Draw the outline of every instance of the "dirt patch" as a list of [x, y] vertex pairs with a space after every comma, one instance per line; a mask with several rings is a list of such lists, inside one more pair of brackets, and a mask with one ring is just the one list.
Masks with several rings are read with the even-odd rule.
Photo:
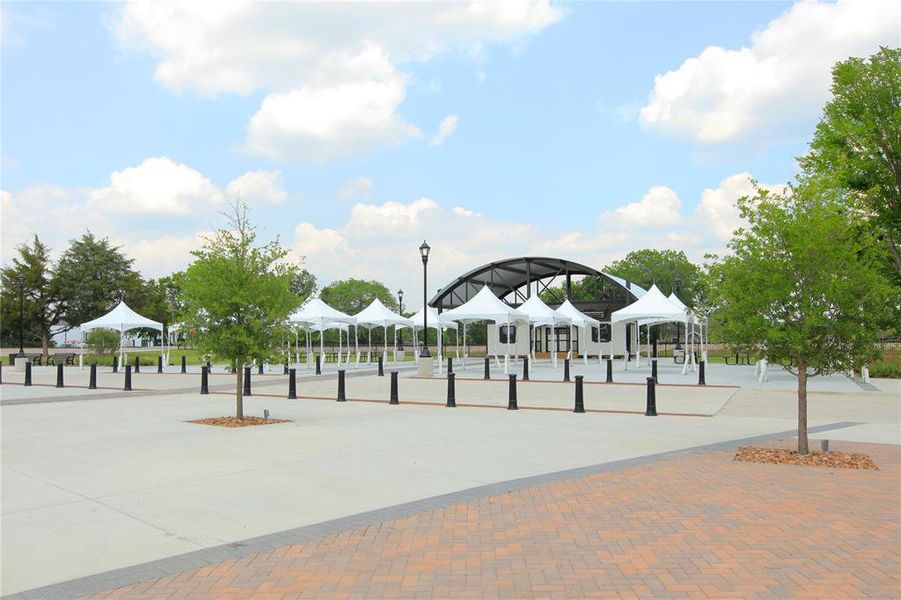
[[250, 416], [245, 416], [243, 420], [233, 416], [228, 417], [220, 417], [206, 418], [186, 421], [190, 423], [208, 425], [231, 428], [273, 424], [288, 422], [290, 420], [283, 419], [265, 418]]
[[774, 464], [788, 464], [808, 466], [820, 466], [849, 469], [879, 470], [877, 466], [866, 454], [851, 454], [840, 452], [812, 452], [804, 456], [795, 451], [786, 449], [754, 447], [740, 447], [735, 454], [735, 461], [744, 462], [752, 462]]

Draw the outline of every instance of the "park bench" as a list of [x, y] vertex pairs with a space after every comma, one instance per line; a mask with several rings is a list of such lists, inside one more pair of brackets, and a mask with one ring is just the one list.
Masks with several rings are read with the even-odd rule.
[[76, 354], [74, 353], [56, 353], [48, 357], [47, 363], [48, 365], [52, 364], [56, 365], [57, 364], [74, 365]]

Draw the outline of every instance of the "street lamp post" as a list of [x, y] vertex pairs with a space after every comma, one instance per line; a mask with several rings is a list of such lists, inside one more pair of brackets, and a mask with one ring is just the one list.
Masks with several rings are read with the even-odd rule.
[[[681, 279], [677, 273], [674, 279], [674, 292], [678, 298], [681, 294]], [[677, 337], [675, 349], [680, 350], [682, 349], [681, 340], [681, 324], [677, 322]]]
[[[398, 290], [397, 294], [398, 298], [398, 311], [403, 317], [403, 290]], [[398, 329], [398, 338], [397, 343], [399, 351], [403, 351], [402, 330]]]
[[19, 295], [19, 339], [20, 347], [16, 358], [21, 358], [25, 357], [24, 348], [24, 288], [25, 280], [24, 275], [20, 274], [17, 276], [17, 280]]
[[420, 358], [431, 358], [428, 346], [427, 331], [427, 266], [430, 248], [425, 241], [419, 248], [423, 264], [423, 322], [424, 342], [420, 354]]

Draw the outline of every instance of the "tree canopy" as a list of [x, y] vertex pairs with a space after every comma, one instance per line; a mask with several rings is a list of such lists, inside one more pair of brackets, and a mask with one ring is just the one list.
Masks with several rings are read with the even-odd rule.
[[625, 258], [613, 262], [603, 270], [608, 273], [620, 277], [647, 289], [656, 284], [663, 294], [667, 296], [675, 290], [677, 278], [680, 282], [680, 290], [678, 294], [681, 300], [690, 306], [694, 305], [698, 297], [704, 293], [700, 267], [689, 261], [684, 251], [668, 250], [642, 249], [627, 253]]
[[0, 316], [3, 344], [18, 347], [19, 315], [19, 290], [18, 277], [22, 276], [23, 286], [23, 329], [27, 342], [39, 342], [47, 355], [52, 328], [61, 323], [63, 306], [60, 302], [59, 284], [54, 272], [49, 249], [35, 234], [30, 244], [22, 244], [17, 247], [17, 256], [13, 258], [12, 264], [3, 268], [0, 275], [3, 290]]
[[363, 280], [351, 278], [334, 282], [323, 288], [319, 297], [327, 304], [338, 310], [351, 315], [358, 313], [368, 306], [374, 299], [379, 298], [389, 309], [396, 310], [397, 306], [396, 298], [383, 283], [373, 280]]

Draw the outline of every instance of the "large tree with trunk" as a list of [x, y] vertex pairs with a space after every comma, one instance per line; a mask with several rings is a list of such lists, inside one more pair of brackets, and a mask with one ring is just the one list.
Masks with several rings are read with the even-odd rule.
[[748, 227], [738, 230], [729, 245], [732, 254], [709, 265], [713, 296], [721, 320], [723, 338], [737, 347], [753, 348], [774, 364], [779, 364], [797, 376], [798, 426], [798, 452], [808, 453], [807, 420], [807, 378], [842, 371], [865, 363], [877, 355], [876, 343], [881, 319], [898, 300], [879, 263], [879, 242], [862, 216], [848, 207], [840, 191], [818, 180], [808, 180], [779, 195], [758, 188], [754, 196], [740, 199], [737, 204]]

